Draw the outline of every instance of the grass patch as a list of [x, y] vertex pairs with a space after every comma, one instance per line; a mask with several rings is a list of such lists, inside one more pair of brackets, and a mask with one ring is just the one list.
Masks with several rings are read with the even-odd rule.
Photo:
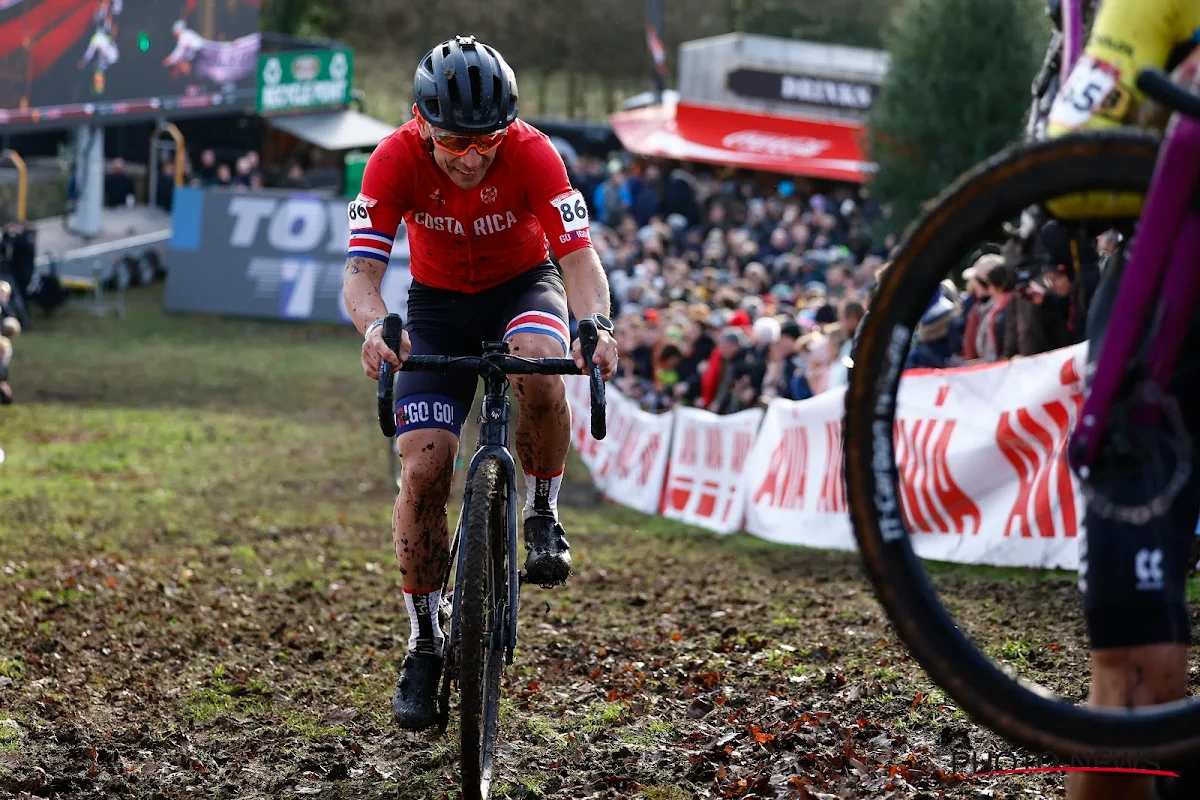
[[526, 790], [536, 796], [543, 796], [549, 783], [549, 778], [543, 773], [529, 773], [518, 778], [518, 783]]
[[681, 788], [672, 786], [654, 786], [644, 788], [640, 796], [646, 800], [688, 800], [691, 796]]
[[1027, 666], [1030, 658], [1034, 651], [1034, 646], [1023, 639], [1006, 638], [1000, 645], [988, 648], [989, 655], [1009, 662], [1017, 666]]
[[542, 742], [551, 745], [556, 749], [565, 747], [568, 742], [566, 735], [559, 732], [549, 723], [539, 717], [529, 717], [523, 720], [525, 728], [535, 737]]
[[1038, 569], [1019, 567], [984, 566], [927, 560], [921, 559], [922, 566], [931, 577], [962, 578], [983, 581], [1028, 583], [1044, 581], [1078, 581], [1078, 575], [1074, 570], [1054, 569]]
[[227, 694], [212, 689], [200, 688], [193, 691], [186, 696], [184, 703], [184, 712], [191, 721], [199, 723], [209, 722], [224, 716], [232, 714], [236, 705], [235, 700]]
[[236, 561], [246, 564], [257, 562], [259, 559], [258, 555], [253, 546], [245, 544], [232, 547], [230, 553], [232, 558]]
[[614, 727], [626, 713], [626, 707], [620, 703], [594, 703], [588, 709], [580, 725], [581, 729], [592, 732], [608, 727]]
[[669, 722], [662, 719], [650, 719], [646, 724], [622, 730], [619, 737], [622, 742], [638, 747], [647, 749], [667, 743], [671, 738], [674, 732], [674, 726]]
[[310, 741], [345, 737], [348, 733], [344, 726], [326, 724], [314, 714], [305, 711], [285, 715], [282, 720], [284, 727]]
[[0, 755], [13, 752], [20, 746], [20, 735], [15, 720], [4, 719], [0, 719]]

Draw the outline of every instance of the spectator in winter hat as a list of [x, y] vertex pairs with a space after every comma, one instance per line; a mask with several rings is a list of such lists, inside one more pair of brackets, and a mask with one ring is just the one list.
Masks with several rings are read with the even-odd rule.
[[964, 360], [971, 361], [980, 357], [978, 349], [978, 333], [983, 316], [991, 303], [990, 285], [987, 276], [994, 269], [1005, 264], [1002, 256], [990, 253], [979, 256], [971, 266], [964, 270], [963, 277], [967, 284], [968, 296], [964, 303], [964, 319], [962, 337], [962, 346], [957, 350]]
[[952, 366], [955, 361], [950, 336], [952, 323], [962, 314], [962, 302], [952, 282], [947, 280], [939, 288], [937, 297], [920, 319], [915, 342], [910, 350], [906, 368], [925, 368], [940, 369]]
[[838, 313], [836, 307], [826, 302], [817, 309], [815, 317], [815, 322], [822, 326], [838, 322]]

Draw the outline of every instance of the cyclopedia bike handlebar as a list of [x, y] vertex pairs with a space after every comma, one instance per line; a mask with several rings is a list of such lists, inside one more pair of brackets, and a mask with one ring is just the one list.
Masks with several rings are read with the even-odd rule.
[[[459, 357], [436, 355], [411, 356], [401, 364], [401, 371], [465, 372], [483, 375], [490, 373], [501, 373], [505, 375], [576, 375], [583, 374], [572, 358], [554, 358], [532, 359], [494, 352], [483, 355]], [[597, 329], [591, 320], [586, 319], [579, 322], [579, 332], [582, 354], [591, 368], [588, 372], [590, 379], [591, 430], [593, 438], [600, 441], [606, 437], [605, 386], [599, 366], [591, 362], [599, 339]], [[394, 405], [394, 367], [386, 360], [381, 363], [377, 389], [377, 414], [382, 433], [390, 438], [397, 434]], [[394, 353], [399, 351], [403, 323], [399, 314], [389, 314], [384, 320], [382, 334], [384, 341]]]

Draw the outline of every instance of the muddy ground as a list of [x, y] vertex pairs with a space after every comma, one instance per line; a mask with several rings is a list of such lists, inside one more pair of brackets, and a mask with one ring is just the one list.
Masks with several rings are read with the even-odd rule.
[[[154, 293], [142, 294], [124, 323], [71, 312], [23, 338], [12, 373], [19, 400], [2, 418], [0, 441], [9, 458], [0, 469], [0, 797], [273, 798], [456, 798], [456, 727], [443, 736], [402, 732], [390, 723], [389, 698], [409, 633], [387, 531], [391, 498], [383, 440], [372, 424], [373, 388], [357, 374], [357, 339], [347, 331], [163, 316]], [[739, 536], [722, 538], [605, 505], [594, 505], [575, 468], [574, 506], [564, 512], [578, 574], [564, 590], [523, 590], [519, 653], [505, 677], [497, 798], [1030, 798], [1063, 796], [1059, 777], [971, 778], [970, 754], [1012, 750], [966, 719], [899, 647], [850, 554], [802, 551]], [[942, 567], [937, 578], [963, 625], [996, 658], [1073, 698], [1086, 692], [1086, 646], [1073, 575]], [[80, 341], [87, 341], [85, 381], [53, 366], [80, 361]]]

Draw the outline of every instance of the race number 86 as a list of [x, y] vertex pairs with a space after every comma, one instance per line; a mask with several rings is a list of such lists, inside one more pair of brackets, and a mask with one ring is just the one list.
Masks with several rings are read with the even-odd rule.
[[348, 216], [351, 221], [369, 221], [369, 215], [365, 204], [358, 202], [351, 202], [348, 207]]
[[559, 206], [560, 213], [564, 222], [569, 223], [577, 220], [582, 220], [587, 218], [587, 209], [582, 199], [577, 199], [573, 206], [568, 202]]

